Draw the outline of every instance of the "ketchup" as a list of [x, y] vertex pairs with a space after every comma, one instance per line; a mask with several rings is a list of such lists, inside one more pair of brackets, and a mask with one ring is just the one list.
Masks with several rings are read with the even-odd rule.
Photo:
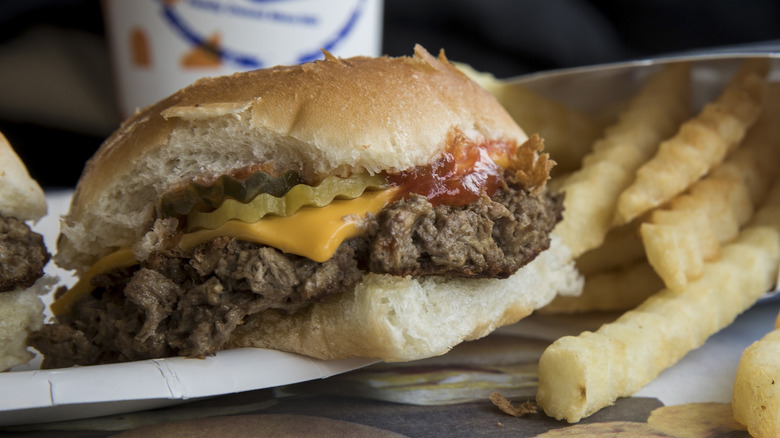
[[405, 197], [412, 193], [424, 196], [434, 205], [445, 205], [462, 206], [475, 202], [483, 191], [490, 197], [495, 193], [503, 181], [503, 167], [495, 162], [508, 163], [517, 146], [497, 141], [489, 141], [477, 144], [456, 140], [442, 156], [429, 165], [418, 167], [387, 176], [388, 183], [400, 187], [399, 197]]

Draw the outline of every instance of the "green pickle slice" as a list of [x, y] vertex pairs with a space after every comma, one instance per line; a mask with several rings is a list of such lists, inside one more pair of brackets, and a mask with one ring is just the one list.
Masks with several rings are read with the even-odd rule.
[[225, 199], [219, 207], [212, 211], [203, 211], [195, 208], [187, 215], [187, 228], [189, 232], [201, 229], [216, 229], [229, 220], [234, 219], [249, 223], [255, 223], [267, 215], [290, 216], [305, 206], [324, 207], [336, 199], [354, 199], [363, 194], [366, 190], [384, 188], [386, 184], [385, 179], [377, 175], [359, 174], [348, 178], [328, 177], [315, 186], [304, 184], [294, 185], [281, 196], [276, 196], [272, 193], [261, 193], [245, 203], [238, 199]]
[[227, 175], [221, 177], [211, 185], [203, 185], [195, 183], [189, 185], [185, 190], [166, 194], [160, 200], [157, 211], [157, 217], [185, 216], [194, 210], [211, 210], [220, 206], [225, 199], [234, 199], [240, 202], [248, 202], [261, 193], [266, 193], [277, 197], [284, 196], [292, 187], [303, 183], [297, 172], [290, 171], [278, 177], [273, 177], [263, 172], [257, 172], [244, 180], [239, 180]]

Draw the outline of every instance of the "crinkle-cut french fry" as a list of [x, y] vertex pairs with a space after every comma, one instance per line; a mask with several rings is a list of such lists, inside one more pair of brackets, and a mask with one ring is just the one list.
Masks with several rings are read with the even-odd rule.
[[745, 425], [750, 435], [756, 438], [772, 438], [780, 436], [780, 329], [776, 328], [747, 348], [743, 353], [737, 369], [732, 397], [732, 407], [734, 418], [739, 422]]
[[[720, 243], [733, 239], [736, 235], [740, 227], [748, 221], [754, 212], [754, 205], [744, 179], [734, 175], [729, 177], [712, 174], [706, 178], [695, 183], [687, 193], [679, 195], [670, 202], [667, 209], [654, 210], [650, 217], [650, 222], [660, 224], [669, 224], [678, 223], [685, 220], [686, 215], [701, 211], [706, 221], [706, 237], [711, 238], [711, 242], [702, 241], [702, 246], [707, 245], [704, 251], [711, 259], [718, 255]], [[770, 185], [769, 175], [765, 175], [765, 184], [763, 188], [764, 194]]]
[[606, 129], [604, 136], [594, 143], [592, 152], [584, 157], [581, 168], [570, 175], [561, 186], [565, 194], [563, 219], [557, 226], [554, 232], [560, 235], [575, 257], [601, 244], [612, 224], [618, 197], [623, 190], [631, 184], [637, 169], [654, 155], [661, 141], [673, 135], [679, 125], [689, 116], [691, 87], [690, 82], [690, 66], [686, 63], [673, 63], [665, 66], [649, 78], [637, 95], [633, 98], [616, 123]]
[[551, 303], [536, 312], [545, 314], [556, 314], [579, 313], [598, 311], [625, 311], [636, 307], [651, 295], [663, 288], [663, 283], [649, 264], [643, 260], [633, 265], [597, 273], [585, 277], [585, 284], [580, 296], [558, 296]]
[[740, 229], [753, 215], [756, 204], [765, 197], [776, 171], [774, 165], [780, 158], [780, 125], [776, 120], [780, 114], [780, 87], [772, 84], [767, 95], [768, 99], [757, 122], [747, 134], [741, 146], [728, 156], [726, 160], [701, 180], [693, 184], [688, 191], [672, 199], [665, 208], [653, 211], [647, 223], [641, 224], [640, 233], [648, 260], [671, 290], [682, 290], [687, 283], [702, 275], [704, 262], [716, 258], [720, 252], [720, 245], [734, 238]]
[[776, 218], [780, 217], [780, 181], [775, 181], [765, 198], [764, 205], [760, 209], [756, 211], [755, 215], [751, 218], [750, 223], [755, 225], [772, 226], [776, 224]]
[[760, 117], [756, 123], [747, 134], [742, 144], [727, 160], [723, 165], [719, 166], [711, 172], [714, 177], [732, 178], [744, 180], [746, 186], [752, 202], [757, 205], [762, 201], [768, 190], [767, 175], [775, 176], [777, 159], [780, 155], [780, 126], [777, 122], [780, 118], [780, 83], [771, 83], [767, 88], [766, 101]]
[[570, 173], [559, 173], [555, 175], [551, 175], [550, 179], [547, 181], [547, 185], [548, 189], [560, 192], [566, 180], [570, 175]]
[[495, 77], [492, 73], [479, 71], [467, 63], [459, 62], [452, 62], [460, 71], [487, 91], [494, 95], [495, 89], [501, 86], [501, 81]]
[[[648, 222], [644, 223], [640, 226], [640, 233], [648, 260], [670, 289], [680, 290], [689, 282], [701, 276], [705, 261], [712, 260], [719, 256], [721, 244], [733, 239], [755, 210], [744, 180], [714, 176], [696, 183], [689, 193], [676, 197], [667, 208], [653, 211]], [[767, 174], [765, 192], [768, 187], [769, 180]]]
[[674, 290], [682, 290], [687, 283], [701, 276], [705, 261], [716, 259], [720, 253], [721, 244], [727, 242], [736, 236], [740, 227], [745, 224], [754, 209], [745, 183], [734, 179], [713, 177], [696, 183], [695, 188], [690, 194], [680, 196], [670, 203], [669, 209], [656, 210], [650, 216], [649, 221], [640, 225], [640, 233], [647, 258], [667, 287]]
[[603, 124], [585, 113], [541, 96], [519, 84], [507, 82], [494, 90], [493, 94], [507, 111], [527, 133], [539, 133], [545, 140], [545, 150], [557, 164], [550, 174], [555, 175], [572, 171], [580, 167], [582, 159], [590, 151], [594, 141], [600, 136], [604, 128]]
[[[702, 345], [708, 337], [729, 324], [775, 284], [780, 263], [780, 213], [775, 204], [760, 209], [762, 222], [750, 225], [741, 231], [737, 239], [724, 247], [720, 258], [705, 265], [704, 274], [697, 280], [688, 284], [682, 294], [666, 289], [653, 295], [634, 310], [628, 311], [614, 322], [603, 326], [595, 332], [586, 332], [578, 336], [560, 338], [546, 349], [539, 360], [537, 402], [549, 416], [575, 422], [614, 402], [618, 397], [629, 396], [654, 379], [660, 372], [677, 362], [689, 351]], [[774, 203], [780, 199], [771, 198]]]
[[655, 156], [639, 168], [634, 182], [620, 194], [614, 220], [615, 224], [627, 223], [645, 212], [666, 202], [685, 190], [723, 160], [728, 153], [737, 147], [748, 129], [755, 121], [759, 115], [763, 101], [769, 62], [766, 58], [747, 59], [740, 70], [731, 80], [717, 99], [705, 105], [698, 115], [682, 124], [678, 132], [671, 138], [662, 142]]
[[678, 222], [642, 223], [640, 230], [648, 261], [655, 271], [662, 279], [666, 287], [675, 290], [679, 290], [690, 280], [700, 277], [703, 271], [705, 258], [712, 258], [713, 249], [719, 254], [720, 248], [710, 228], [704, 211], [695, 210], [691, 212], [663, 211], [670, 214], [666, 220], [672, 221], [674, 216], [685, 216]]
[[640, 238], [637, 224], [632, 223], [609, 230], [602, 245], [586, 252], [576, 259], [577, 268], [585, 276], [626, 267], [634, 264], [645, 259], [645, 251]]
[[590, 152], [593, 143], [602, 133], [604, 126], [602, 122], [588, 114], [537, 94], [520, 84], [497, 79], [493, 74], [478, 71], [466, 64], [456, 63], [459, 69], [493, 95], [528, 134], [538, 133], [545, 141], [545, 151], [558, 163], [552, 170], [552, 175], [557, 175], [578, 169], [584, 156]]

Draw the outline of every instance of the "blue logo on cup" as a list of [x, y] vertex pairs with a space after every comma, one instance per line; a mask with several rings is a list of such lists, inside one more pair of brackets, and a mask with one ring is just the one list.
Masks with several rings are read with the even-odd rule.
[[[310, 29], [321, 25], [321, 18], [314, 13], [300, 12], [288, 12], [276, 6], [295, 2], [300, 3], [307, 0], [244, 0], [243, 4], [239, 2], [226, 2], [215, 0], [186, 0], [186, 5], [193, 9], [214, 14], [222, 14], [258, 22], [267, 22], [305, 29]], [[177, 8], [178, 2], [160, 0], [162, 16], [165, 22], [182, 38], [191, 46], [203, 48], [219, 58], [223, 62], [235, 65], [241, 69], [252, 69], [268, 67], [271, 63], [264, 60], [258, 55], [211, 43], [208, 35], [203, 34], [191, 24]], [[363, 12], [366, 0], [355, 0], [354, 5], [350, 7], [344, 19], [333, 31], [317, 40], [311, 42], [310, 46], [301, 48], [290, 59], [299, 64], [323, 58], [321, 50], [335, 51], [344, 40], [351, 34]], [[323, 0], [313, 0], [317, 3]]]

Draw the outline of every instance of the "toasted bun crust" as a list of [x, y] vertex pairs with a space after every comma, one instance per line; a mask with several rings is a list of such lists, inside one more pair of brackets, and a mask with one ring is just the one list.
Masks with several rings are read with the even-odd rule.
[[326, 301], [312, 305], [301, 312], [289, 316], [271, 310], [252, 316], [231, 335], [231, 348], [251, 346], [294, 352], [323, 359], [354, 357], [376, 358], [386, 361], [408, 361], [444, 354], [460, 342], [480, 338], [501, 326], [513, 323], [529, 315], [532, 311], [549, 303], [557, 295], [579, 295], [584, 281], [575, 266], [569, 250], [556, 236], [552, 236], [551, 247], [507, 279], [447, 279], [439, 277], [420, 279], [374, 274], [368, 274], [352, 291], [337, 295]]
[[399, 170], [425, 164], [445, 150], [454, 133], [459, 132], [475, 142], [491, 139], [523, 142], [527, 137], [496, 100], [442, 57], [436, 59], [418, 45], [413, 57], [337, 59], [333, 57], [299, 66], [285, 66], [202, 80], [135, 114], [110, 137], [87, 164], [76, 189], [71, 208], [64, 220], [55, 260], [63, 267], [82, 270], [113, 250], [133, 244], [153, 223], [153, 210], [159, 195], [189, 181], [209, 181], [233, 170], [267, 164], [281, 168], [298, 167], [305, 179], [316, 181], [328, 175]]
[[47, 208], [44, 193], [41, 187], [30, 175], [25, 165], [9, 143], [4, 135], [0, 132], [0, 214], [25, 221], [39, 219], [46, 214]]

